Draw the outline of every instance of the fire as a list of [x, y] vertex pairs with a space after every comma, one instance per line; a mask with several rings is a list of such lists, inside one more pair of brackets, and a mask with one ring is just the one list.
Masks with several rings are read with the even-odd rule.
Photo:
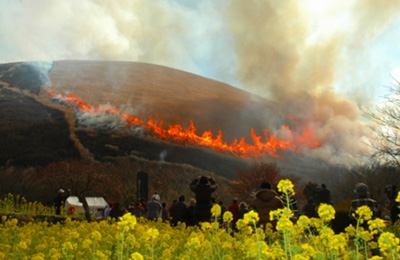
[[244, 137], [235, 140], [229, 145], [224, 139], [221, 129], [215, 137], [211, 130], [206, 131], [201, 134], [197, 134], [194, 122], [190, 120], [190, 125], [186, 128], [179, 124], [163, 127], [163, 120], [156, 120], [149, 118], [146, 122], [137, 117], [121, 112], [116, 109], [95, 107], [93, 104], [87, 104], [81, 99], [72, 94], [68, 95], [57, 94], [50, 90], [47, 92], [51, 97], [59, 99], [67, 103], [72, 104], [82, 111], [92, 113], [105, 112], [119, 116], [126, 121], [129, 127], [133, 125], [141, 127], [152, 133], [157, 138], [171, 142], [182, 144], [189, 144], [207, 147], [217, 151], [230, 153], [243, 158], [259, 158], [268, 155], [278, 158], [280, 157], [278, 153], [281, 150], [292, 150], [300, 153], [300, 147], [308, 147], [312, 148], [319, 147], [320, 144], [313, 135], [313, 132], [311, 128], [304, 129], [301, 133], [294, 133], [287, 125], [283, 126], [281, 135], [287, 138], [281, 139], [275, 135], [269, 133], [269, 130], [263, 129], [264, 137], [257, 135], [255, 130], [251, 128], [250, 135], [254, 144], [247, 143]]

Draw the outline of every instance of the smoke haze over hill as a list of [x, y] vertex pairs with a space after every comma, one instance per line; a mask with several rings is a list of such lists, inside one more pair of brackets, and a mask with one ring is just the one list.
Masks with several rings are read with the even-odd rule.
[[[385, 53], [399, 57], [398, 49], [399, 35], [394, 33], [400, 24], [397, 14], [400, 8], [400, 1], [392, 0], [379, 2], [371, 0], [365, 1], [242, 1], [238, 0], [228, 1], [155, 1], [63, 1], [40, 0], [36, 1], [5, 1], [0, 4], [2, 10], [0, 29], [7, 37], [0, 40], [0, 48], [5, 51], [0, 55], [0, 62], [77, 59], [82, 60], [117, 60], [147, 62], [179, 69], [221, 81], [269, 99], [277, 112], [276, 118], [265, 120], [265, 127], [277, 131], [284, 124], [291, 124], [292, 128], [312, 127], [323, 145], [317, 149], [306, 151], [306, 156], [335, 163], [354, 163], [370, 152], [368, 144], [373, 135], [363, 121], [359, 106], [370, 106], [382, 92], [378, 89], [387, 84], [390, 72], [400, 65]], [[117, 73], [112, 67], [106, 71], [111, 75]], [[107, 104], [109, 100], [105, 100], [101, 105]], [[139, 105], [131, 109], [141, 109]]]

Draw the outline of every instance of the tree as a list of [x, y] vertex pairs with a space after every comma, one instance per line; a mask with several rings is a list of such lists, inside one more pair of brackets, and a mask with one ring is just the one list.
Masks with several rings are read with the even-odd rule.
[[45, 187], [55, 187], [59, 188], [70, 189], [72, 194], [77, 196], [82, 203], [85, 210], [85, 217], [90, 222], [91, 218], [90, 210], [85, 197], [92, 195], [103, 194], [107, 188], [110, 181], [111, 177], [103, 168], [101, 164], [88, 164], [78, 161], [64, 161], [60, 162], [54, 163], [46, 167], [39, 170], [37, 174], [38, 186]]
[[390, 88], [390, 95], [386, 98], [386, 102], [376, 107], [375, 110], [367, 110], [365, 111], [368, 116], [375, 124], [373, 129], [377, 136], [376, 141], [371, 144], [375, 150], [373, 156], [390, 165], [400, 166], [400, 82], [396, 82], [398, 83]]
[[239, 199], [244, 201], [248, 201], [252, 194], [257, 191], [260, 187], [261, 183], [266, 181], [270, 182], [272, 186], [275, 186], [279, 180], [279, 170], [277, 167], [276, 163], [267, 163], [261, 162], [253, 165], [248, 169], [244, 170], [237, 170], [236, 174], [232, 182], [232, 192]]

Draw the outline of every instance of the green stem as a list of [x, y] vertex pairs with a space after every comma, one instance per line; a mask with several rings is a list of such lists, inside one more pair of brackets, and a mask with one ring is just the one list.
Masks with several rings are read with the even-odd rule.
[[123, 229], [121, 243], [122, 241], [121, 246], [121, 253], [119, 257], [120, 260], [124, 259], [123, 258], [124, 249], [125, 237], [125, 226]]
[[257, 222], [253, 221], [253, 226], [254, 224], [256, 238], [257, 244], [257, 259], [261, 259], [260, 256], [261, 255], [259, 241], [258, 234], [257, 225], [256, 227], [256, 223]]

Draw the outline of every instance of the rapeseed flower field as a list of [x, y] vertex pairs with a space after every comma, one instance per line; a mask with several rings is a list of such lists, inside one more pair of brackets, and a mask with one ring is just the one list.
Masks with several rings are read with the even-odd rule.
[[[226, 211], [222, 217], [220, 205], [215, 205], [211, 210], [214, 221], [202, 223], [195, 227], [186, 227], [183, 223], [173, 228], [168, 222], [150, 221], [144, 218], [137, 219], [128, 212], [117, 221], [107, 221], [89, 222], [82, 220], [72, 220], [68, 218], [62, 223], [36, 222], [20, 223], [14, 218], [2, 217], [0, 227], [0, 259], [39, 260], [64, 260], [81, 259], [98, 260], [115, 259], [119, 260], [166, 259], [215, 259], [221, 260], [254, 259], [289, 260], [332, 259], [368, 259], [372, 260], [385, 259], [400, 259], [400, 251], [399, 238], [387, 230], [385, 222], [380, 219], [371, 219], [372, 213], [368, 207], [359, 207], [355, 214], [357, 222], [354, 226], [348, 226], [344, 232], [337, 234], [330, 228], [330, 222], [335, 216], [335, 210], [331, 205], [323, 204], [318, 209], [319, 218], [309, 218], [304, 216], [294, 219], [294, 214], [288, 207], [271, 212], [270, 217], [276, 227], [269, 224], [265, 227], [260, 227], [256, 224], [259, 218], [257, 212], [251, 211], [236, 223], [237, 231], [233, 232], [231, 228], [232, 214]], [[283, 199], [288, 202], [294, 193], [292, 182], [283, 179], [278, 185], [279, 191], [283, 193]], [[371, 249], [380, 249], [380, 256], [371, 256]], [[218, 218], [222, 218], [226, 225], [220, 225]], [[364, 228], [364, 223], [368, 223], [368, 228]]]

